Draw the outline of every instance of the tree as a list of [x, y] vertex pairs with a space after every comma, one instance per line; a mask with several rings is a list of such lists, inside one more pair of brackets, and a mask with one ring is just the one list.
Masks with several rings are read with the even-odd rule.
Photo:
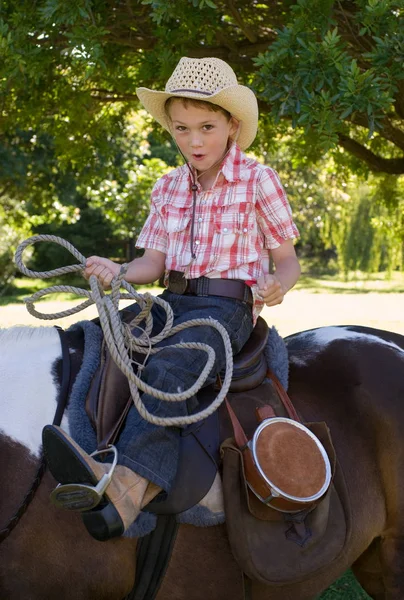
[[96, 167], [98, 152], [108, 154], [115, 129], [127, 113], [138, 106], [135, 91], [138, 85], [161, 88], [180, 56], [215, 56], [225, 59], [234, 67], [241, 80], [255, 89], [259, 98], [261, 115], [279, 123], [278, 128], [295, 127], [295, 140], [305, 140], [313, 159], [332, 149], [339, 158], [358, 170], [395, 174], [404, 174], [404, 51], [403, 0], [307, 0], [267, 2], [256, 0], [142, 0], [76, 0], [72, 2], [57, 0], [20, 1], [4, 0], [0, 8], [0, 98], [1, 102], [0, 139], [17, 129], [52, 135], [61, 168]]

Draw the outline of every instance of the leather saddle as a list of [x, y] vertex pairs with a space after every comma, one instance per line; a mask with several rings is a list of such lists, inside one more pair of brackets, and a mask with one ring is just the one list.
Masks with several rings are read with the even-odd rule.
[[[179, 463], [175, 482], [169, 496], [160, 496], [148, 506], [148, 510], [160, 514], [176, 514], [194, 506], [207, 494], [212, 484], [220, 462], [219, 450], [221, 441], [218, 410], [205, 420], [180, 429], [181, 442]], [[129, 385], [127, 379], [111, 358], [105, 343], [103, 343], [100, 366], [93, 378], [86, 400], [86, 412], [97, 434], [98, 449], [103, 449], [116, 441], [132, 403]], [[237, 394], [256, 388], [264, 381], [267, 371], [267, 365], [264, 353], [269, 334], [268, 325], [260, 316], [251, 335], [239, 354], [234, 357], [233, 376], [229, 391]], [[201, 409], [210, 404], [214, 390], [208, 387], [199, 392], [198, 399]], [[121, 317], [124, 322], [130, 323], [134, 316], [134, 312], [122, 310]]]

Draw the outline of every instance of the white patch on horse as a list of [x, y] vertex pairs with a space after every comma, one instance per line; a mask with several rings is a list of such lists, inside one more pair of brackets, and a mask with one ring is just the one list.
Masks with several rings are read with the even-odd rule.
[[321, 351], [331, 343], [337, 340], [352, 340], [353, 342], [370, 343], [386, 346], [399, 353], [399, 357], [404, 359], [404, 350], [399, 346], [393, 342], [385, 340], [373, 334], [362, 332], [353, 331], [346, 327], [337, 327], [331, 326], [317, 329], [299, 334], [299, 342], [304, 342], [301, 347], [293, 349], [293, 354], [290, 358], [290, 362], [298, 366], [304, 366], [314, 359]]
[[[41, 435], [43, 426], [53, 421], [56, 408], [57, 387], [52, 377], [52, 365], [61, 355], [61, 349], [59, 335], [54, 327], [15, 327], [0, 331], [0, 412], [1, 416], [0, 431], [15, 441], [25, 446], [37, 458], [41, 453]], [[68, 419], [64, 418], [62, 427], [66, 428]]]

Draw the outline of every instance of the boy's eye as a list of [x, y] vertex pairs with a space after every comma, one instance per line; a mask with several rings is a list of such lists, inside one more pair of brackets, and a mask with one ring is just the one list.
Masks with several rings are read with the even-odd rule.
[[207, 124], [203, 126], [203, 129], [208, 131], [212, 129], [213, 129], [214, 126], [210, 124]]
[[184, 126], [178, 125], [177, 127], [176, 125], [176, 130], [180, 132], [186, 131], [186, 127]]

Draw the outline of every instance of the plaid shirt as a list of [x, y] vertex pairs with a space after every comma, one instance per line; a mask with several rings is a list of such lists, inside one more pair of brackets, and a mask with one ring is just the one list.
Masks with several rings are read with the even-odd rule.
[[137, 241], [137, 247], [158, 250], [166, 255], [166, 270], [184, 271], [188, 278], [208, 277], [245, 280], [252, 288], [254, 300], [254, 323], [264, 303], [257, 297], [255, 284], [259, 276], [269, 272], [269, 251], [280, 246], [283, 241], [298, 237], [299, 233], [292, 219], [291, 209], [277, 173], [272, 169], [247, 157], [235, 143], [224, 159], [215, 182], [209, 190], [203, 190], [198, 182], [194, 231], [194, 260], [191, 256], [190, 239], [193, 198], [191, 189], [192, 181], [190, 169], [184, 165], [168, 173], [158, 180], [152, 191], [150, 213]]

